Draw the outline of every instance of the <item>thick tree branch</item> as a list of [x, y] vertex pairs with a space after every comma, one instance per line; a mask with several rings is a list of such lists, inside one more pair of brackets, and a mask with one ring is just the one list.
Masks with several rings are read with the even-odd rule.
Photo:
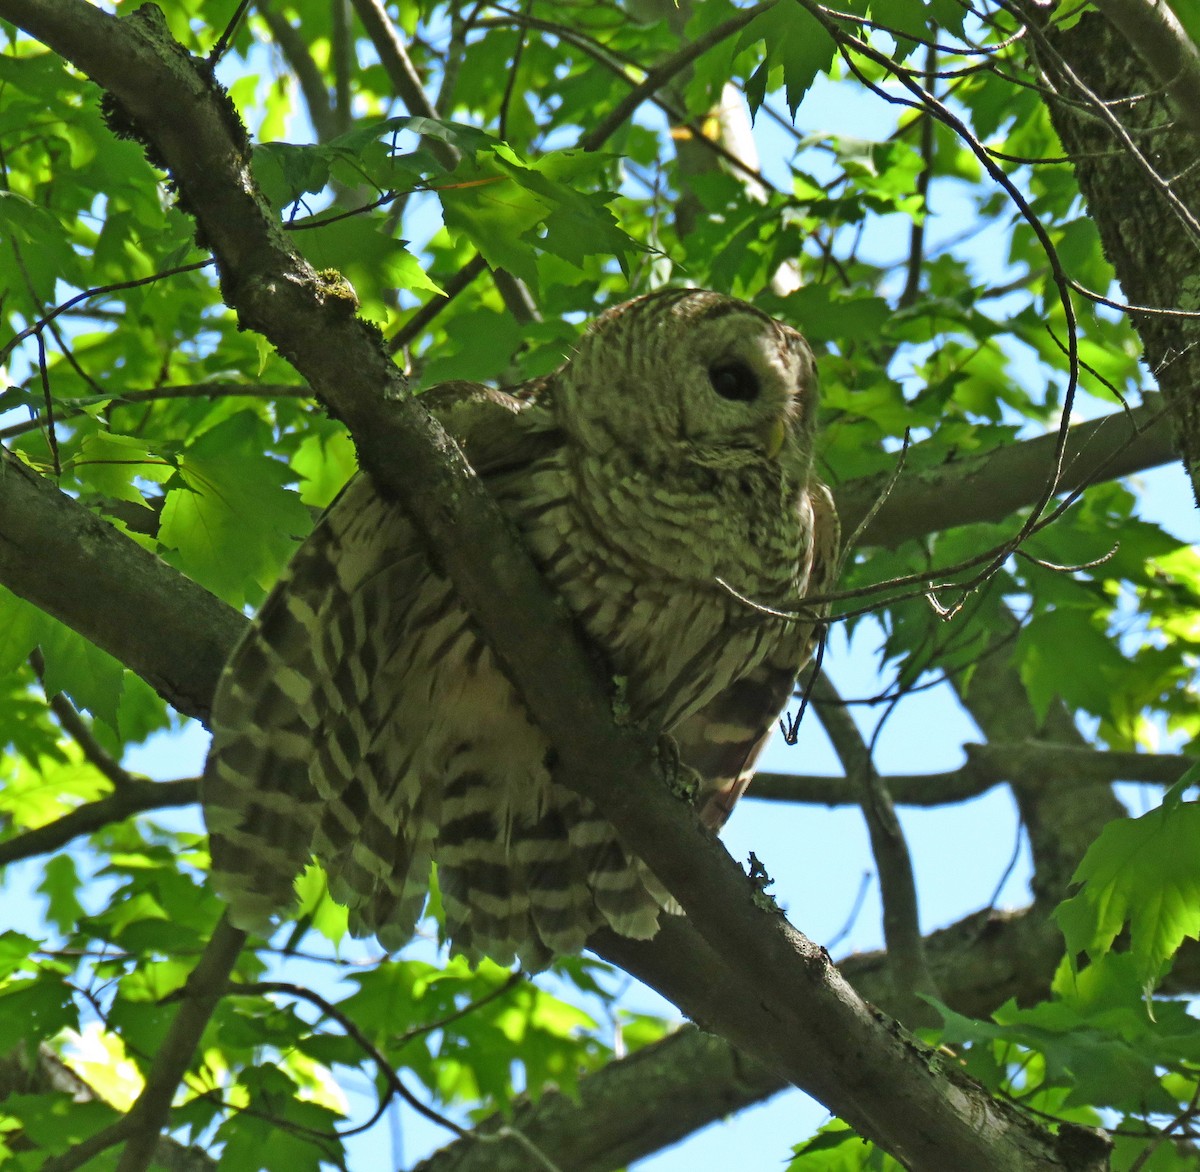
[[[578, 1101], [556, 1091], [543, 1094], [536, 1104], [525, 1103], [515, 1111], [510, 1123], [562, 1168], [575, 1172], [610, 1172], [680, 1140], [702, 1126], [736, 1112], [783, 1089], [787, 1084], [766, 1068], [746, 1058], [721, 1039], [690, 1026], [580, 1081]], [[417, 1165], [412, 1172], [530, 1172], [529, 1156], [514, 1145], [481, 1145], [472, 1138], [451, 1143]], [[506, 1123], [503, 1116], [493, 1116], [474, 1129], [482, 1135], [492, 1134]]]
[[[400, 499], [546, 732], [561, 762], [556, 777], [594, 802], [687, 910], [694, 951], [727, 993], [711, 1018], [724, 1034], [793, 1080], [914, 1169], [1100, 1169], [1108, 1148], [1101, 1140], [1068, 1160], [1059, 1140], [962, 1078], [951, 1065], [923, 1050], [870, 1010], [837, 974], [820, 950], [773, 912], [756, 907], [748, 882], [731, 858], [667, 789], [668, 775], [643, 731], [613, 725], [606, 688], [573, 630], [457, 448], [413, 400], [373, 332], [354, 316], [353, 296], [343, 282], [315, 273], [291, 247], [256, 192], [237, 115], [198, 65], [171, 40], [160, 13], [147, 5], [127, 20], [114, 19], [80, 0], [1, 0], [0, 13], [68, 58], [111, 93], [131, 123], [151, 139], [217, 258], [224, 295], [245, 324], [271, 340], [350, 427], [362, 460], [381, 490]], [[170, 1097], [180, 1070], [156, 1072], [156, 1095]], [[671, 986], [670, 994], [687, 1007], [690, 991]]]
[[[143, 678], [180, 712], [205, 719], [218, 674], [246, 621], [243, 616], [68, 498], [17, 458], [0, 450], [0, 583], [89, 638]], [[71, 574], [66, 567], [77, 566], [82, 555], [89, 567], [85, 574]], [[176, 649], [189, 648], [186, 658]]]
[[[647, 1155], [704, 1126], [783, 1090], [787, 1084], [777, 1074], [693, 1025], [581, 1081], [579, 1103], [553, 1093], [517, 1108], [512, 1121], [553, 1159], [573, 1172], [602, 1172]], [[959, 1013], [982, 1018], [1011, 997], [1025, 1005], [1044, 998], [1062, 951], [1062, 940], [1053, 924], [1040, 914], [982, 912], [926, 937], [925, 952], [946, 1004]], [[732, 995], [724, 986], [710, 991], [686, 936], [681, 940], [674, 934], [640, 956], [646, 971], [661, 985], [689, 985], [698, 1013], [703, 1013], [704, 999]], [[849, 956], [838, 966], [871, 1003], [901, 1018], [903, 1008], [893, 988], [885, 952]], [[526, 1165], [501, 1160], [501, 1152], [466, 1142], [454, 1142], [427, 1159], [413, 1172], [525, 1172]], [[609, 936], [609, 957], [615, 960], [620, 941]]]
[[[895, 547], [915, 537], [969, 523], [1001, 520], [1019, 509], [1036, 504], [1054, 468], [1057, 434], [1049, 434], [992, 451], [949, 461], [939, 467], [922, 469], [922, 444], [909, 450], [905, 470], [862, 535], [859, 544]], [[1159, 395], [1146, 394], [1144, 404], [1127, 412], [1119, 412], [1069, 428], [1058, 492], [1074, 491], [1095, 482], [1119, 478], [1179, 459]], [[885, 488], [892, 474], [885, 473], [833, 488], [845, 533], [853, 531]]]

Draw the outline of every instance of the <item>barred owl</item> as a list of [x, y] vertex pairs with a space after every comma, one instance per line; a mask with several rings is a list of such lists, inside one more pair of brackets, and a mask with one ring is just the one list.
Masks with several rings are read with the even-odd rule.
[[[394, 951], [408, 941], [427, 899], [433, 863], [450, 939], [457, 952], [539, 967], [554, 953], [577, 952], [602, 924], [633, 938], [651, 938], [670, 899], [594, 807], [551, 777], [548, 742], [398, 505], [385, 501], [362, 474], [344, 489], [299, 550], [224, 669], [213, 710], [213, 740], [202, 787], [216, 886], [239, 926], [261, 930], [293, 901], [293, 880], [314, 854], [326, 870], [332, 896], [349, 907], [351, 929]], [[642, 297], [602, 314], [555, 373], [503, 392], [468, 383], [446, 383], [423, 396], [483, 479], [545, 576], [622, 684], [631, 717], [675, 737], [682, 761], [700, 777], [699, 812], [714, 830], [725, 822], [812, 646], [813, 624], [779, 617], [830, 586], [839, 535], [831, 496], [812, 470], [816, 388], [813, 356], [800, 334], [745, 303], [708, 291], [671, 290]]]

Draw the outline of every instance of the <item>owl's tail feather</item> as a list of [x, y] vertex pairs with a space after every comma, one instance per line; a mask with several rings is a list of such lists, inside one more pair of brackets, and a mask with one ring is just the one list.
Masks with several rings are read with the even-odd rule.
[[[436, 837], [431, 843], [445, 915], [447, 933], [455, 950], [474, 961], [485, 955], [503, 964], [515, 957], [527, 970], [543, 968], [554, 954], [579, 953], [591, 933], [605, 923], [625, 935], [648, 939], [656, 931], [660, 904], [643, 881], [641, 870], [619, 845], [610, 826], [569, 790], [554, 784], [537, 814], [506, 811], [503, 790], [488, 774], [469, 770], [443, 784]], [[378, 933], [394, 915], [382, 890], [365, 911], [364, 924]], [[543, 778], [529, 778], [527, 784], [547, 784]]]
[[311, 684], [291, 667], [287, 644], [300, 626], [285, 594], [274, 594], [225, 669], [212, 714], [214, 737], [202, 784], [204, 811], [210, 835], [213, 888], [229, 903], [232, 922], [248, 931], [268, 931], [272, 915], [294, 903], [294, 880], [308, 861], [320, 804], [309, 778], [313, 717]]
[[439, 827], [434, 848], [447, 931], [455, 949], [473, 960], [485, 954], [502, 963], [516, 955], [525, 966], [543, 967], [549, 958], [531, 925], [531, 893], [528, 873], [512, 842], [523, 831], [510, 825], [504, 808], [503, 791], [486, 773], [468, 767], [443, 785]]
[[569, 827], [574, 824], [578, 799], [567, 791], [552, 787], [550, 800], [537, 820], [522, 826], [514, 836], [513, 849], [529, 879], [531, 927], [547, 948], [559, 953], [577, 953], [584, 947], [588, 936], [601, 922], [589, 888], [585, 861], [570, 842]]
[[575, 824], [570, 830], [572, 846], [584, 853], [588, 868], [588, 881], [595, 904], [607, 925], [620, 935], [636, 939], [650, 939], [657, 933], [662, 902], [648, 887], [645, 878], [652, 878], [641, 863], [630, 855], [620, 844], [611, 825], [594, 817]]
[[388, 952], [401, 950], [411, 939], [426, 902], [440, 807], [437, 787], [407, 786], [398, 792], [389, 761], [374, 748], [359, 758], [348, 782], [327, 778], [319, 768], [314, 771], [326, 803], [315, 835], [313, 850], [328, 875], [332, 897], [350, 909], [349, 928], [356, 937], [375, 935]]
[[407, 839], [397, 835], [393, 845], [393, 863], [391, 872], [381, 878], [374, 867], [368, 872], [361, 868], [356, 872], [351, 864], [353, 847], [335, 859], [324, 861], [330, 877], [330, 890], [334, 898], [350, 908], [349, 928], [354, 936], [364, 937], [374, 934], [387, 952], [397, 952], [410, 943], [427, 900], [432, 862], [432, 843], [436, 827], [424, 821], [406, 828]]

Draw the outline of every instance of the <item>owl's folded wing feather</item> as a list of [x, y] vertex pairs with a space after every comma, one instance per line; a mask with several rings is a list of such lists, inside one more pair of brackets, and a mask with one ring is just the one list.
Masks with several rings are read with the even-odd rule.
[[[343, 815], [369, 843], [395, 841], [394, 826], [375, 825], [356, 793], [340, 793], [336, 809], [329, 803], [338, 777], [354, 777], [350, 762], [361, 760], [373, 735], [372, 691], [380, 666], [394, 646], [410, 606], [431, 570], [423, 549], [401, 508], [380, 498], [367, 477], [359, 475], [342, 491], [298, 550], [236, 648], [222, 674], [212, 713], [213, 738], [201, 792], [210, 835], [215, 889], [232, 907], [235, 924], [264, 930], [273, 914], [293, 903], [293, 882], [309, 859], [315, 835]], [[534, 403], [475, 384], [458, 382], [436, 387], [422, 397], [482, 475], [506, 473], [538, 458], [558, 443], [549, 412]]]

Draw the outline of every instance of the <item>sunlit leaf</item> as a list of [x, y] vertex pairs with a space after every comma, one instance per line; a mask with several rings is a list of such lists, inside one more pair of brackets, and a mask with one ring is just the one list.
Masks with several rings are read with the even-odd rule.
[[1069, 954], [1104, 955], [1128, 922], [1130, 933], [1130, 949], [1142, 986], [1149, 991], [1161, 977], [1165, 964], [1184, 940], [1200, 938], [1200, 854], [1193, 848], [1200, 833], [1200, 803], [1180, 801], [1178, 787], [1170, 800], [1138, 818], [1111, 822], [1085, 855], [1073, 878], [1083, 889], [1060, 906], [1055, 915], [1067, 941]]

